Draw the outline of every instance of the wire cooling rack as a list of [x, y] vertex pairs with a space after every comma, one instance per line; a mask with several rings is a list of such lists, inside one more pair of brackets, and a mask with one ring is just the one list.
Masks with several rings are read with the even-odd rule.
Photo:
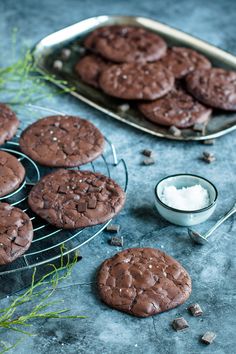
[[[19, 143], [15, 141], [10, 141], [3, 145], [0, 149], [5, 151], [15, 156], [23, 165], [26, 171], [26, 175], [25, 179], [16, 191], [0, 198], [0, 202], [6, 202], [23, 210], [28, 214], [33, 224], [34, 234], [33, 240], [31, 245], [27, 252], [12, 263], [6, 266], [0, 266], [0, 276], [7, 274], [53, 262], [63, 256], [65, 256], [81, 247], [99, 235], [107, 226], [112, 221], [110, 220], [103, 224], [90, 227], [73, 230], [67, 230], [59, 229], [47, 223], [35, 214], [28, 206], [27, 200], [29, 192], [33, 185], [39, 181], [42, 176], [50, 172], [55, 169], [44, 168], [37, 164], [31, 159], [20, 151]], [[128, 181], [128, 171], [124, 159], [118, 159], [114, 145], [106, 137], [106, 146], [103, 154], [94, 161], [80, 167], [79, 170], [90, 170], [95, 172], [99, 172], [109, 177], [114, 178], [126, 192]], [[28, 109], [37, 113], [51, 114], [65, 114], [60, 112], [33, 105], [28, 105]]]

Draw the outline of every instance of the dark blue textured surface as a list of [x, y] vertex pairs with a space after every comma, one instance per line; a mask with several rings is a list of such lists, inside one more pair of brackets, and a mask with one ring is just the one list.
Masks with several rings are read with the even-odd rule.
[[[89, 316], [84, 320], [50, 320], [34, 323], [37, 336], [25, 339], [14, 352], [18, 354], [32, 353], [37, 354], [52, 353], [120, 354], [127, 353], [167, 354], [202, 353], [227, 354], [235, 353], [235, 328], [236, 324], [235, 301], [235, 248], [236, 244], [234, 218], [227, 221], [215, 234], [215, 242], [203, 248], [192, 245], [187, 236], [186, 229], [168, 224], [157, 215], [153, 203], [153, 189], [158, 179], [170, 174], [185, 172], [200, 174], [214, 182], [219, 191], [219, 202], [212, 219], [197, 229], [205, 230], [214, 222], [233, 204], [235, 197], [235, 174], [236, 170], [235, 155], [235, 132], [219, 139], [214, 146], [206, 147], [199, 143], [180, 143], [158, 139], [133, 129], [102, 114], [68, 96], [54, 98], [49, 104], [50, 107], [74, 114], [79, 114], [93, 121], [115, 144], [120, 157], [124, 157], [129, 167], [129, 186], [126, 206], [115, 221], [123, 226], [121, 232], [124, 238], [125, 247], [142, 246], [160, 247], [181, 262], [190, 273], [193, 281], [193, 292], [187, 303], [169, 312], [146, 319], [138, 319], [110, 309], [101, 303], [96, 294], [94, 282], [96, 269], [104, 259], [114, 254], [118, 250], [107, 243], [109, 236], [106, 232], [81, 249], [83, 259], [75, 268], [70, 279], [61, 284], [54, 298], [63, 299], [74, 311]], [[9, 40], [12, 28], [16, 26], [18, 30], [19, 46], [31, 46], [45, 35], [86, 18], [103, 14], [139, 15], [153, 18], [190, 33], [236, 54], [236, 2], [232, 0], [198, 1], [191, 0], [169, 1], [156, 1], [152, 0], [140, 1], [78, 1], [73, 0], [59, 1], [1, 0], [0, 5], [0, 33], [1, 47], [0, 66], [5, 65], [8, 60], [9, 50]], [[189, 321], [190, 329], [183, 333], [175, 333], [169, 325], [178, 313], [182, 315]], [[139, 152], [146, 147], [155, 150], [156, 164], [148, 167], [141, 166], [142, 157]], [[199, 302], [204, 310], [204, 316], [200, 318], [192, 318], [185, 309], [192, 302]], [[207, 329], [217, 332], [217, 338], [213, 344], [207, 347], [199, 342], [199, 338]], [[209, 165], [202, 162], [199, 158], [205, 149], [215, 153], [217, 161]], [[1, 339], [11, 343], [20, 337], [17, 333], [1, 332]], [[29, 123], [24, 121], [22, 125]]]

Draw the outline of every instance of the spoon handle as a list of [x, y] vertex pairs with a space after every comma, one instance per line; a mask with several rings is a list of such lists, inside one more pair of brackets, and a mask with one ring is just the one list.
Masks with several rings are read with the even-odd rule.
[[236, 202], [231, 209], [217, 221], [215, 225], [206, 233], [204, 237], [207, 238], [217, 229], [220, 225], [232, 215], [236, 212]]

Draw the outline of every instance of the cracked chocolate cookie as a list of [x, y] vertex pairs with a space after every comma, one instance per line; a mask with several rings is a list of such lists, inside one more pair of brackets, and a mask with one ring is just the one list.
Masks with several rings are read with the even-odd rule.
[[101, 174], [88, 171], [80, 171], [60, 169], [42, 178], [31, 190], [28, 201], [31, 208], [35, 213], [56, 227], [67, 229], [72, 229], [100, 224], [108, 220], [116, 215], [120, 211], [124, 204], [125, 200], [125, 194], [119, 185], [111, 179]]
[[100, 86], [104, 92], [112, 96], [124, 99], [154, 100], [167, 94], [172, 88], [174, 84], [174, 78], [172, 74], [160, 64], [158, 63], [140, 64], [131, 63], [119, 65], [114, 65], [104, 70], [101, 74], [99, 82]]
[[138, 317], [148, 317], [171, 309], [185, 302], [188, 298], [191, 292], [191, 278], [185, 269], [173, 258], [158, 249], [148, 248], [132, 248], [120, 252], [103, 263], [99, 271], [97, 280], [98, 286], [98, 290], [102, 300], [111, 307]]
[[0, 103], [0, 145], [4, 144], [4, 143], [12, 138], [15, 134], [19, 125], [19, 121], [16, 116], [14, 112], [7, 106], [4, 104]]
[[161, 59], [161, 63], [169, 70], [172, 72], [175, 78], [179, 79], [185, 76], [192, 71], [202, 69], [207, 69], [211, 68], [211, 63], [206, 57], [199, 53], [191, 49], [182, 47], [173, 47], [169, 49], [168, 48], [166, 56]]
[[85, 47], [101, 55], [105, 58], [114, 62], [120, 63], [129, 62], [152, 62], [158, 60], [164, 55], [165, 55], [167, 46], [165, 41], [157, 35], [143, 28], [120, 25], [114, 25], [99, 28], [94, 31], [86, 38], [84, 43]]
[[186, 81], [187, 89], [195, 98], [209, 106], [225, 110], [236, 110], [236, 71], [227, 71], [223, 69], [217, 68], [213, 68], [208, 70], [197, 70], [190, 74], [186, 77]]
[[39, 120], [28, 127], [21, 135], [19, 143], [23, 152], [34, 160], [43, 165], [51, 167], [73, 167], [88, 163], [101, 155], [104, 147], [104, 138], [100, 131], [91, 123], [89, 121], [73, 116], [50, 116]]
[[203, 123], [208, 121], [212, 112], [212, 110], [206, 107], [200, 103], [191, 96], [181, 88], [176, 88], [170, 92], [164, 97], [154, 101], [146, 103], [139, 104], [138, 109], [143, 113], [146, 118], [154, 123], [159, 124], [165, 126], [171, 126], [173, 125], [179, 128], [185, 128], [193, 126], [196, 123]]
[[100, 57], [99, 56], [91, 55], [86, 55], [76, 63], [75, 69], [76, 73], [81, 77], [82, 81], [83, 81], [88, 84], [97, 88], [99, 87], [99, 79], [101, 72], [109, 66], [111, 65], [111, 64]]
[[6, 203], [0, 203], [0, 265], [4, 265], [12, 262], [20, 256], [26, 252], [30, 245], [33, 237], [33, 227], [30, 219], [26, 213], [21, 210]]
[[22, 164], [18, 161], [16, 157], [4, 151], [0, 151], [0, 197], [6, 196], [8, 194], [16, 190], [20, 185], [23, 181], [25, 176], [25, 170]]

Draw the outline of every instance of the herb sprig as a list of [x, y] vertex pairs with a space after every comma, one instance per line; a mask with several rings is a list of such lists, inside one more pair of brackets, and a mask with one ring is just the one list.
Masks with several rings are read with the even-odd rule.
[[[55, 318], [66, 319], [78, 319], [87, 318], [84, 316], [67, 314], [70, 310], [67, 308], [59, 308], [51, 310], [51, 308], [62, 304], [64, 300], [50, 301], [50, 299], [56, 290], [59, 283], [70, 276], [73, 267], [76, 263], [78, 258], [76, 254], [71, 262], [68, 255], [66, 263], [63, 256], [61, 258], [61, 265], [58, 267], [50, 263], [51, 270], [38, 281], [35, 281], [36, 272], [36, 268], [34, 269], [32, 279], [31, 286], [22, 294], [17, 297], [8, 307], [0, 309], [0, 328], [14, 331], [31, 336], [36, 335], [33, 333], [26, 329], [32, 326], [31, 320]], [[17, 343], [14, 344], [9, 347], [4, 342], [0, 343], [4, 347], [0, 353], [3, 353], [15, 347]], [[24, 314], [19, 315], [26, 303], [28, 304], [26, 309], [24, 308]]]

